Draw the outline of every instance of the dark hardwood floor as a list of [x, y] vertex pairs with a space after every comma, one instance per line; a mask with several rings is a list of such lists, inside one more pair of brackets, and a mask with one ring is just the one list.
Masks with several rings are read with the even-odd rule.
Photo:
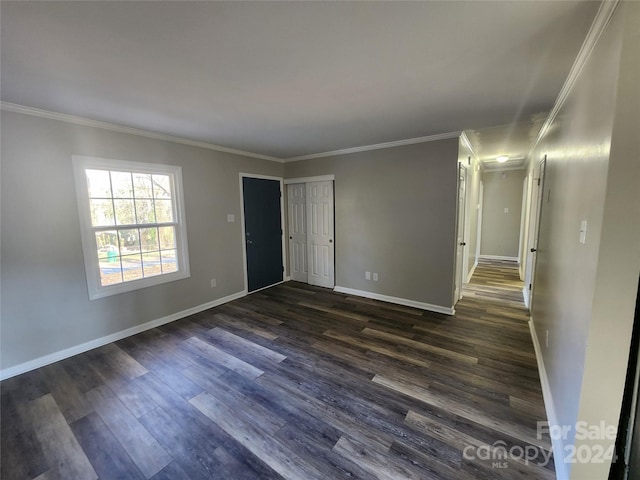
[[[1, 479], [280, 479], [554, 479], [552, 462], [543, 467], [541, 456], [531, 461], [518, 457], [523, 452], [549, 452], [549, 438], [538, 438], [535, 422], [546, 419], [526, 312], [513, 295], [513, 266], [481, 265], [452, 317], [341, 294], [291, 281], [224, 305], [7, 380], [1, 383]], [[507, 449], [512, 455], [499, 457]]]

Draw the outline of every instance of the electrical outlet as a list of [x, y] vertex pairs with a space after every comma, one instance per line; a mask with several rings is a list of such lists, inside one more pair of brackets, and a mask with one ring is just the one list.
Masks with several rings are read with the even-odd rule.
[[379, 277], [378, 278], [378, 273], [373, 273], [373, 281], [378, 281]]
[[217, 281], [214, 277], [212, 280], [211, 278], [211, 288], [213, 288], [217, 286]]
[[549, 330], [546, 330], [545, 341], [545, 345], [547, 349], [549, 346]]
[[367, 271], [365, 273], [365, 280], [371, 280], [371, 272]]

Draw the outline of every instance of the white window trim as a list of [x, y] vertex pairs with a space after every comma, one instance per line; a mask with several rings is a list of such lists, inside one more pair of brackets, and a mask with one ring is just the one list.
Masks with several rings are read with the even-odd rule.
[[[72, 157], [75, 180], [84, 261], [87, 279], [89, 299], [93, 300], [170, 282], [190, 277], [190, 272], [182, 174], [182, 167], [163, 164], [145, 163], [74, 155]], [[91, 223], [91, 216], [89, 202], [89, 195], [85, 171], [92, 168], [155, 174], [171, 174], [173, 179], [173, 190], [174, 212], [176, 216], [176, 253], [179, 271], [106, 286], [101, 286], [100, 273], [95, 236]]]

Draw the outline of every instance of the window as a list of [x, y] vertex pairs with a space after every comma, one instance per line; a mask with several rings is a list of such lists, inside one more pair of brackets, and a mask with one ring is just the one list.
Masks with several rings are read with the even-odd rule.
[[181, 167], [156, 164], [129, 162], [74, 155], [73, 159], [85, 265], [90, 300], [189, 277], [189, 269], [181, 172]]

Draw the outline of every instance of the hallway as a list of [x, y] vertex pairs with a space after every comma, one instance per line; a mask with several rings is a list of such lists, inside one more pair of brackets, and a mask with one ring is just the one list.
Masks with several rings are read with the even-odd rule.
[[[463, 285], [463, 297], [471, 297], [484, 300], [489, 303], [506, 304], [515, 309], [521, 308], [526, 312], [526, 308], [524, 307], [522, 291], [524, 284], [519, 278], [518, 265], [515, 261], [480, 259], [471, 279], [469, 283]], [[528, 312], [525, 319], [528, 321]]]

